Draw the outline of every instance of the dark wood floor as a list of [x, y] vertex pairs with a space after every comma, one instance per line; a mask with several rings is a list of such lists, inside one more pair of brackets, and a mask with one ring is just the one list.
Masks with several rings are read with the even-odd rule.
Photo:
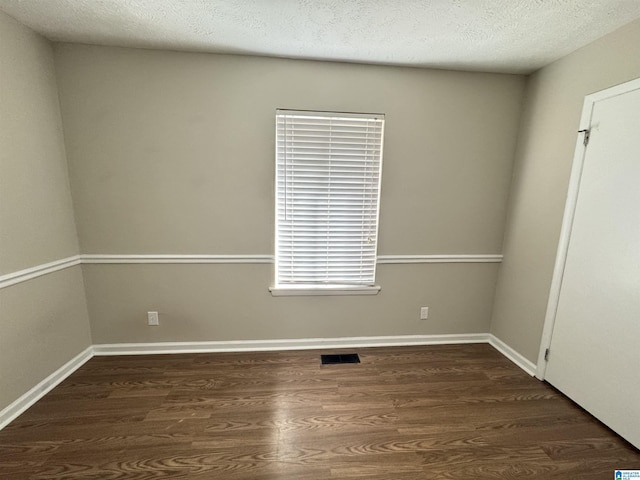
[[263, 353], [95, 357], [0, 433], [0, 479], [132, 479], [351, 479], [612, 479], [614, 469], [640, 469], [640, 453], [552, 388], [525, 374], [488, 345], [445, 346], [359, 349], [362, 364], [321, 366], [318, 351]]

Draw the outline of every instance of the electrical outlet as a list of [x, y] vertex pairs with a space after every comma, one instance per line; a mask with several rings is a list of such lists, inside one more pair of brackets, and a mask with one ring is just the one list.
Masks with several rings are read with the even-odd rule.
[[421, 307], [420, 312], [420, 318], [421, 320], [425, 320], [429, 318], [428, 317], [429, 307]]
[[159, 325], [159, 321], [158, 312], [154, 312], [150, 311], [149, 313], [148, 311], [148, 325], [151, 326], [157, 326]]

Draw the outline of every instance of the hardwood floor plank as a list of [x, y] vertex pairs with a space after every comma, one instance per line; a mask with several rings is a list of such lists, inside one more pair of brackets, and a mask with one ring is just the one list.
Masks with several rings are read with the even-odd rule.
[[528, 376], [487, 344], [357, 349], [362, 364], [320, 365], [320, 353], [353, 353], [354, 349], [346, 350], [94, 357], [0, 433], [0, 480], [81, 480], [222, 479], [228, 480], [423, 479], [581, 479], [612, 478], [614, 468], [640, 469], [640, 452], [548, 385]]

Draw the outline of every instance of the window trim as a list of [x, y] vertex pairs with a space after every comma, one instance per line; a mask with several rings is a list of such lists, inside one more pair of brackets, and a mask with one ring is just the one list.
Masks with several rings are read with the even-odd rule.
[[268, 288], [273, 297], [284, 296], [342, 296], [365, 295], [377, 295], [381, 289], [380, 285], [367, 286], [337, 285], [320, 285], [311, 287], [310, 285], [288, 285], [286, 286], [272, 286]]

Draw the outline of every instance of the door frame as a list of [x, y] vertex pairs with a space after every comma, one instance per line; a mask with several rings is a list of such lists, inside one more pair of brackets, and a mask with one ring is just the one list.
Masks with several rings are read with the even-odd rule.
[[547, 366], [546, 351], [550, 348], [557, 311], [559, 303], [565, 267], [571, 236], [574, 218], [579, 195], [582, 174], [587, 147], [584, 142], [584, 130], [588, 131], [591, 127], [591, 121], [594, 107], [596, 102], [627, 93], [640, 89], [640, 78], [638, 78], [585, 96], [579, 127], [579, 131], [574, 154], [570, 179], [552, 279], [546, 311], [535, 376], [540, 380], [544, 380]]

